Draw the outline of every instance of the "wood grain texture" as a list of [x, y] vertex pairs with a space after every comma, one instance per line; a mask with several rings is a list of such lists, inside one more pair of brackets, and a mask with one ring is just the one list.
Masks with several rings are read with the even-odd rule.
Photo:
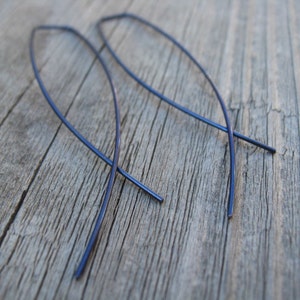
[[[300, 69], [300, 4], [298, 0], [279, 1], [197, 0], [175, 1], [69, 1], [1, 1], [0, 6], [1, 67], [0, 80], [0, 299], [300, 299], [300, 155], [299, 83]], [[112, 72], [120, 100], [122, 136], [120, 166], [164, 197], [165, 201], [161, 206], [118, 174], [98, 242], [82, 279], [75, 282], [73, 274], [83, 252], [96, 217], [109, 175], [109, 168], [76, 140], [59, 121], [44, 99], [34, 78], [29, 59], [29, 37], [32, 26], [44, 23], [68, 24], [76, 27], [96, 44]], [[193, 120], [165, 104], [147, 92], [130, 79], [113, 60], [97, 35], [95, 24], [100, 16], [124, 11], [136, 13], [159, 25], [182, 42], [203, 65], [217, 85], [226, 102], [234, 129], [277, 148], [277, 153], [272, 155], [236, 139], [236, 204], [233, 218], [228, 220], [226, 214], [228, 191], [229, 154], [226, 134]], [[112, 157], [114, 129], [112, 96], [103, 71], [93, 55], [69, 33], [38, 33], [35, 45], [38, 65], [50, 94], [71, 122], [102, 151]], [[105, 31], [118, 54], [139, 76], [171, 98], [207, 117], [224, 124], [222, 112], [207, 83], [191, 63], [173, 46], [137, 23], [124, 20], [105, 25]]]

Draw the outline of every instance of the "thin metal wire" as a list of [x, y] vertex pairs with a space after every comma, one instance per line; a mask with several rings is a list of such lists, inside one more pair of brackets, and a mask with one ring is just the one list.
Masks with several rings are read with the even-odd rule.
[[120, 146], [120, 117], [117, 94], [111, 77], [107, 67], [95, 47], [81, 34], [74, 28], [67, 26], [45, 25], [36, 27], [32, 31], [30, 41], [30, 54], [33, 70], [40, 87], [46, 99], [57, 115], [73, 134], [81, 140], [84, 144], [101, 158], [105, 156], [99, 151], [80, 134], [66, 119], [58, 109], [54, 103], [45, 87], [41, 78], [35, 61], [34, 48], [34, 41], [35, 33], [39, 30], [57, 30], [70, 32], [76, 36], [85, 43], [96, 56], [103, 68], [110, 85], [113, 96], [114, 107], [115, 111], [115, 128], [116, 132], [115, 137], [115, 143], [113, 161], [108, 161], [108, 157], [105, 161], [111, 165], [111, 170], [103, 201], [92, 233], [89, 240], [85, 251], [78, 267], [74, 275], [77, 280], [83, 273], [90, 255], [94, 247], [104, 218], [107, 210], [108, 202], [110, 198], [118, 167], [119, 152]]
[[[230, 179], [229, 188], [228, 211], [227, 213], [229, 218], [233, 215], [235, 185], [235, 152], [234, 147], [233, 132], [228, 114], [225, 103], [213, 82], [207, 73], [204, 69], [191, 54], [191, 53], [172, 37], [161, 29], [142, 18], [133, 14], [127, 13], [122, 13], [101, 18], [98, 22], [97, 25], [99, 33], [104, 43], [118, 64], [137, 82], [149, 91], [167, 103], [189, 115], [195, 117], [200, 120], [211, 125], [215, 125], [217, 124], [192, 112], [184, 107], [179, 105], [156, 90], [143, 81], [126, 66], [117, 55], [110, 45], [101, 28], [102, 23], [116, 19], [129, 18], [136, 20], [147, 26], [148, 26], [165, 37], [187, 55], [203, 74], [208, 81], [216, 96], [222, 109], [226, 124], [223, 131], [226, 131], [228, 135], [230, 155]], [[219, 124], [215, 127], [219, 128]]]
[[[114, 58], [117, 62], [124, 70], [129, 75], [137, 82], [150, 92], [165, 102], [177, 109], [192, 117], [216, 128], [225, 132], [227, 132], [227, 128], [194, 112], [185, 107], [180, 105], [156, 90], [141, 79], [126, 66], [113, 50], [103, 32], [101, 28], [101, 24], [108, 21], [124, 18], [130, 18], [140, 22], [145, 25], [151, 28], [163, 36], [174, 44], [190, 58], [193, 62], [210, 82], [209, 76], [199, 62], [194, 58], [190, 52], [186, 49], [173, 37], [164, 31], [160, 28], [146, 20], [136, 15], [129, 13], [122, 13], [101, 18], [98, 23], [98, 27], [99, 33], [103, 41]], [[254, 145], [270, 152], [273, 154], [276, 152], [276, 149], [263, 143], [246, 136], [236, 131], [233, 131], [233, 135], [236, 137]]]
[[[31, 61], [33, 69], [36, 79], [45, 98], [51, 107], [58, 117], [69, 130], [88, 148], [101, 159], [106, 163], [112, 167], [113, 162], [77, 131], [74, 127], [65, 117], [58, 108], [50, 96], [39, 74], [39, 71], [36, 64], [33, 45], [33, 39], [35, 31], [40, 30], [55, 29], [66, 30], [72, 32], [73, 29], [67, 26], [39, 26], [33, 30], [31, 37], [30, 53]], [[163, 197], [159, 195], [136, 179], [125, 171], [122, 168], [118, 167], [117, 171], [123, 176], [138, 187], [140, 188], [158, 201], [163, 203]]]

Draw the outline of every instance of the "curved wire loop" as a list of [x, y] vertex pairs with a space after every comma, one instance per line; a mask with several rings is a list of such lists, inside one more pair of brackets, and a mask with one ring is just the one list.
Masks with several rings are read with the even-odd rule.
[[[80, 263], [74, 275], [77, 280], [82, 275], [92, 250], [95, 245], [97, 238], [99, 232], [105, 215], [115, 179], [117, 170], [124, 176], [128, 178], [137, 185], [137, 180], [133, 180], [126, 172], [118, 168], [118, 164], [120, 144], [120, 115], [117, 94], [110, 74], [106, 65], [95, 47], [80, 33], [74, 28], [67, 26], [41, 25], [32, 30], [30, 41], [30, 56], [33, 69], [36, 78], [41, 90], [43, 93], [46, 99], [54, 111], [61, 120], [73, 134], [91, 150], [112, 167], [110, 174], [103, 201], [101, 205], [99, 213], [97, 217], [95, 225]], [[115, 143], [113, 159], [112, 162], [98, 150], [87, 140], [70, 124], [59, 110], [51, 98], [41, 78], [36, 64], [34, 50], [34, 41], [35, 33], [40, 30], [55, 30], [66, 31], [73, 34], [85, 43], [88, 48], [94, 53], [101, 64], [103, 68], [110, 85], [111, 91], [112, 91], [115, 114], [115, 128], [116, 132], [115, 137]], [[146, 190], [148, 192], [147, 187]]]
[[[234, 204], [235, 176], [235, 152], [234, 147], [233, 132], [228, 114], [225, 103], [213, 82], [205, 70], [191, 54], [189, 51], [184, 48], [181, 44], [168, 34], [158, 27], [138, 16], [128, 13], [122, 13], [101, 18], [97, 23], [98, 31], [104, 43], [113, 57], [124, 70], [129, 75], [137, 82], [149, 91], [167, 103], [185, 113], [208, 124], [227, 132], [229, 141], [230, 159], [230, 181], [228, 205], [228, 217], [232, 217]], [[226, 124], [226, 128], [205, 118], [176, 103], [164, 95], [160, 93], [141, 79], [126, 66], [111, 47], [100, 26], [105, 22], [122, 18], [131, 18], [149, 27], [169, 40], [176, 46], [197, 66], [211, 86], [217, 98], [222, 109]]]
[[[74, 127], [65, 117], [58, 108], [50, 96], [39, 74], [35, 59], [33, 45], [33, 38], [35, 31], [40, 30], [48, 30], [52, 29], [63, 30], [71, 32], [75, 34], [87, 43], [92, 50], [97, 56], [103, 65], [105, 65], [102, 59], [98, 54], [97, 50], [81, 35], [74, 29], [70, 27], [66, 26], [52, 26], [43, 25], [45, 26], [40, 26], [34, 29], [32, 33], [30, 51], [31, 62], [36, 79], [45, 98], [51, 107], [58, 117], [69, 130], [89, 149], [107, 164], [112, 166], [113, 162], [99, 150], [83, 136]], [[159, 195], [136, 179], [124, 170], [118, 166], [117, 170], [120, 174], [141, 189], [160, 202], [163, 202], [163, 197]]]

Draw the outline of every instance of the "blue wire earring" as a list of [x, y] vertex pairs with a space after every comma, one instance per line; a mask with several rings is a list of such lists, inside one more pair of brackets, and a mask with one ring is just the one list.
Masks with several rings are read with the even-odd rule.
[[[228, 135], [230, 154], [230, 185], [228, 205], [228, 218], [232, 217], [234, 204], [235, 168], [235, 153], [233, 136], [235, 136], [246, 141], [264, 149], [272, 153], [276, 153], [275, 149], [258, 141], [252, 139], [232, 130], [232, 129], [225, 103], [220, 94], [217, 88], [207, 73], [199, 62], [194, 58], [190, 52], [173, 37], [157, 26], [138, 16], [130, 13], [123, 13], [104, 17], [99, 20], [97, 24], [99, 35], [107, 48], [116, 61], [128, 75], [150, 92], [165, 102], [188, 115], [192, 117], [227, 133]], [[106, 22], [124, 18], [132, 19], [150, 28], [164, 37], [177, 47], [194, 63], [204, 76], [209, 83], [213, 90], [215, 95], [217, 98], [222, 109], [226, 124], [226, 127], [212, 121], [192, 111], [187, 108], [176, 103], [171, 99], [156, 90], [141, 79], [126, 66], [113, 49], [109, 43], [102, 29], [102, 24]]]
[[[86, 146], [99, 157], [111, 166], [111, 170], [104, 198], [92, 233], [87, 246], [80, 263], [75, 273], [75, 278], [79, 278], [82, 274], [95, 243], [103, 221], [107, 208], [108, 202], [110, 198], [117, 171], [136, 185], [160, 202], [162, 202], [163, 198], [141, 183], [126, 172], [118, 167], [119, 152], [120, 146], [120, 115], [117, 94], [111, 76], [105, 63], [94, 46], [80, 33], [74, 28], [67, 26], [44, 25], [36, 27], [32, 31], [30, 41], [30, 56], [33, 69], [36, 79], [45, 98], [53, 110], [66, 127]], [[59, 110], [50, 96], [42, 80], [35, 60], [34, 43], [35, 33], [38, 31], [45, 31], [47, 30], [56, 30], [69, 32], [74, 35], [86, 44], [86, 45], [93, 53], [101, 64], [109, 82], [113, 98], [115, 113], [115, 127], [116, 129], [114, 155], [112, 161], [108, 158], [85, 138], [81, 135]]]

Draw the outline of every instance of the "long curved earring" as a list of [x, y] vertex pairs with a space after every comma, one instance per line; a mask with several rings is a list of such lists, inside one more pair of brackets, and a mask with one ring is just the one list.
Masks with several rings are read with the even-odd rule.
[[[277, 152], [274, 148], [246, 136], [238, 132], [232, 130], [229, 118], [225, 104], [217, 88], [207, 73], [199, 62], [194, 58], [190, 52], [173, 37], [155, 25], [136, 15], [128, 13], [122, 13], [101, 18], [98, 22], [98, 31], [104, 43], [116, 61], [123, 69], [123, 70], [137, 82], [150, 92], [168, 104], [192, 117], [218, 129], [228, 133], [230, 153], [230, 188], [228, 204], [228, 217], [232, 217], [234, 204], [234, 183], [235, 161], [233, 135], [249, 143], [251, 143], [272, 153]], [[147, 26], [163, 36], [177, 47], [193, 62], [202, 73], [208, 81], [214, 92], [221, 106], [226, 123], [226, 127], [212, 121], [192, 111], [187, 108], [176, 103], [171, 99], [156, 90], [141, 79], [127, 67], [112, 48], [104, 34], [101, 27], [104, 22], [120, 19], [129, 18], [139, 22], [146, 26]]]
[[[127, 18], [131, 18], [138, 21], [147, 26], [153, 29], [157, 32], [161, 34], [169, 40], [191, 59], [194, 64], [198, 67], [208, 81], [214, 92], [217, 98], [222, 109], [226, 124], [226, 130], [228, 135], [230, 155], [230, 186], [229, 190], [228, 211], [228, 217], [232, 217], [233, 211], [234, 201], [235, 179], [235, 152], [234, 147], [233, 132], [227, 110], [224, 102], [221, 96], [216, 87], [208, 75], [203, 68], [184, 47], [180, 44], [172, 37], [154, 25], [151, 24], [147, 21], [133, 14], [125, 13], [121, 14], [105, 17], [99, 20], [98, 25], [98, 30], [101, 37], [104, 43], [112, 55], [120, 66], [135, 80], [145, 88], [149, 91], [157, 96], [164, 101], [182, 111], [187, 113], [187, 111], [184, 107], [180, 106], [173, 101], [169, 99], [165, 96], [154, 89], [143, 81], [128, 68], [121, 60], [114, 51], [108, 42], [102, 30], [101, 25], [105, 22], [110, 21], [116, 19]], [[202, 116], [201, 119], [203, 121], [204, 118]]]
[[[82, 275], [89, 257], [94, 246], [103, 221], [111, 194], [117, 171], [134, 183], [156, 198], [158, 201], [162, 201], [161, 197], [140, 183], [124, 171], [118, 167], [119, 152], [120, 146], [120, 116], [117, 95], [113, 82], [107, 67], [97, 50], [85, 37], [72, 27], [66, 26], [44, 25], [36, 27], [32, 31], [30, 41], [30, 56], [33, 69], [36, 78], [41, 90], [50, 106], [61, 120], [74, 135], [98, 156], [111, 166], [111, 170], [103, 201], [92, 233], [87, 246], [80, 263], [74, 275], [77, 280]], [[57, 107], [48, 92], [41, 78], [36, 64], [34, 50], [34, 41], [35, 33], [40, 30], [55, 30], [66, 31], [73, 34], [85, 43], [88, 48], [94, 53], [101, 64], [109, 82], [113, 98], [115, 113], [115, 128], [116, 132], [115, 137], [115, 143], [113, 161], [109, 160], [104, 154], [97, 149], [74, 128], [67, 120]]]

